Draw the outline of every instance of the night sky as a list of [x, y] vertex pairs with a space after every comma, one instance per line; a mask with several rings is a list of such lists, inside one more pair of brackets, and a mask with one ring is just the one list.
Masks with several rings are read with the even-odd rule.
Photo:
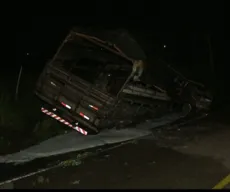
[[[223, 55], [224, 51], [223, 46], [224, 36], [224, 1], [213, 2], [209, 1], [149, 1], [84, 1], [84, 3], [76, 1], [76, 4], [64, 4], [62, 9], [53, 7], [48, 8], [44, 11], [38, 7], [20, 9], [15, 15], [6, 22], [7, 26], [5, 31], [8, 38], [3, 39], [3, 41], [7, 39], [6, 44], [6, 49], [9, 60], [16, 67], [22, 64], [31, 67], [43, 66], [46, 61], [51, 58], [61, 42], [65, 37], [72, 26], [102, 26], [106, 28], [125, 28], [131, 31], [138, 31], [142, 36], [145, 42], [149, 42], [151, 49], [156, 53], [161, 53], [166, 61], [174, 63], [185, 68], [188, 66], [205, 72], [209, 64], [208, 46], [206, 38], [210, 34], [216, 70], [219, 81], [223, 83], [224, 63]], [[162, 46], [166, 43], [167, 47], [164, 51]], [[142, 39], [140, 34], [137, 39]], [[4, 66], [9, 68], [9, 65]]]
[[[116, 3], [99, 3], [89, 1], [91, 5], [87, 8], [87, 2], [80, 4], [79, 7], [73, 12], [73, 6], [69, 11], [65, 9], [57, 14], [50, 13], [42, 15], [42, 9], [40, 14], [25, 15], [21, 14], [15, 20], [14, 30], [15, 30], [18, 44], [17, 51], [21, 50], [17, 53], [21, 56], [27, 52], [29, 52], [35, 56], [33, 57], [42, 57], [48, 54], [51, 50], [56, 48], [72, 26], [77, 25], [83, 25], [87, 26], [92, 25], [99, 25], [112, 28], [121, 27], [148, 31], [148, 33], [152, 35], [156, 43], [167, 44], [169, 49], [175, 52], [184, 51], [188, 53], [194, 44], [198, 43], [202, 44], [202, 39], [205, 34], [220, 35], [223, 28], [223, 6], [220, 0], [218, 4], [195, 1], [175, 3], [170, 1], [160, 1], [161, 3], [145, 1], [140, 2], [138, 1], [125, 1], [121, 4], [115, 1], [110, 1]], [[188, 58], [188, 55], [183, 56]]]
[[216, 35], [223, 30], [223, 7], [220, 0], [218, 4], [195, 1], [175, 3], [170, 1], [160, 1], [161, 3], [145, 1], [140, 2], [138, 1], [124, 1], [121, 5], [118, 1], [114, 3], [99, 4], [93, 1], [89, 1], [92, 5], [87, 8], [87, 2], [81, 5], [72, 13], [73, 6], [69, 11], [65, 9], [57, 14], [50, 13], [42, 15], [42, 9], [40, 14], [25, 15], [21, 14], [15, 18], [15, 22], [14, 29], [16, 33], [16, 37], [20, 48], [20, 55], [24, 53], [29, 52], [42, 56], [52, 48], [57, 46], [67, 33], [71, 26], [78, 25], [96, 25], [94, 26], [100, 25], [106, 27], [120, 27], [147, 30], [156, 38], [156, 41], [161, 41], [168, 44], [170, 48], [180, 50], [178, 49], [184, 50], [185, 46], [191, 47], [191, 44], [194, 40], [194, 38], [203, 38], [201, 36], [206, 33]]

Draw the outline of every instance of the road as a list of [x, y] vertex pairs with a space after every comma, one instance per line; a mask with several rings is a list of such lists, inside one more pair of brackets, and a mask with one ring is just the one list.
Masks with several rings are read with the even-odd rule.
[[[89, 157], [76, 164], [62, 164], [66, 166], [60, 166], [41, 173], [12, 182], [0, 186], [2, 188], [12, 188], [16, 189], [29, 188], [33, 188], [37, 189], [44, 188], [52, 188], [61, 189], [65, 188], [72, 189], [141, 189], [203, 189], [222, 188], [229, 189], [230, 181], [230, 138], [230, 132], [229, 123], [210, 117], [205, 120], [194, 123], [188, 126], [177, 128], [171, 131], [170, 129], [160, 132], [155, 132], [153, 135], [131, 143], [117, 147], [108, 151], [102, 152], [97, 155]], [[77, 158], [75, 153], [71, 157], [72, 161]]]
[[177, 131], [168, 131], [163, 134], [164, 136], [147, 137], [136, 142], [127, 144], [85, 159], [78, 165], [61, 166], [42, 173], [3, 185], [2, 188], [12, 188], [16, 189], [27, 188], [33, 188], [37, 189], [44, 188], [53, 188], [60, 189], [64, 188], [73, 189], [141, 189], [196, 189], [229, 188], [230, 182], [230, 155], [229, 151], [230, 145], [230, 129], [228, 125], [215, 121], [209, 119], [204, 122], [200, 122], [189, 126], [178, 128]]

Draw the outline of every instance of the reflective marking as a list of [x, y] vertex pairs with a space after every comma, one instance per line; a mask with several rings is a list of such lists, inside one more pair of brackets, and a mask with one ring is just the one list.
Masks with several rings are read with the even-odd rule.
[[216, 185], [211, 189], [222, 189], [230, 183], [230, 174], [223, 179]]
[[80, 111], [80, 115], [86, 119], [89, 120], [90, 118], [82, 113]]
[[87, 135], [87, 132], [79, 127], [77, 126], [72, 128], [80, 132], [85, 135]]
[[98, 108], [92, 105], [89, 105], [89, 107], [94, 108], [92, 109], [98, 110]]
[[[51, 112], [50, 112], [44, 108], [41, 108], [41, 111], [46, 114], [61, 122], [66, 125], [76, 130], [82, 134], [87, 135], [88, 133], [88, 132], [81, 128], [77, 126], [75, 127], [70, 123], [67, 121], [63, 119], [55, 114]], [[75, 124], [78, 125], [78, 123]]]
[[69, 109], [71, 109], [71, 106], [68, 105], [63, 102], [61, 102], [62, 105]]

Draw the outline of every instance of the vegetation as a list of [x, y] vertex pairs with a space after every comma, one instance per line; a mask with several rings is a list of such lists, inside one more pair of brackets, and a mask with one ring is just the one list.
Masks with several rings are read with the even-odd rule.
[[33, 92], [37, 78], [38, 78], [39, 72], [34, 72], [30, 70], [24, 70], [22, 74], [21, 82], [20, 82], [18, 99], [16, 101], [14, 91], [16, 86], [16, 82], [17, 78], [11, 78], [1, 75], [1, 82], [0, 86], [1, 90], [0, 95], [0, 154], [8, 154], [42, 141], [54, 136], [70, 130], [53, 119], [44, 116], [40, 111], [41, 103], [39, 99], [35, 96]]

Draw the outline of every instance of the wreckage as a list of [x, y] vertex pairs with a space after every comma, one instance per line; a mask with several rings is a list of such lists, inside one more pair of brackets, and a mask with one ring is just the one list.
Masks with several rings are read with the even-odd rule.
[[38, 80], [35, 92], [38, 97], [43, 101], [42, 112], [52, 117], [70, 127], [85, 135], [92, 133], [98, 133], [104, 129], [126, 127], [132, 124], [155, 118], [175, 111], [179, 111], [183, 112], [182, 118], [190, 113], [195, 111], [196, 113], [208, 110], [212, 100], [205, 88], [202, 84], [189, 80], [171, 66], [160, 60], [153, 61], [149, 61], [144, 52], [132, 36], [125, 30], [110, 31], [100, 30], [72, 29], [50, 62], [48, 62]]

